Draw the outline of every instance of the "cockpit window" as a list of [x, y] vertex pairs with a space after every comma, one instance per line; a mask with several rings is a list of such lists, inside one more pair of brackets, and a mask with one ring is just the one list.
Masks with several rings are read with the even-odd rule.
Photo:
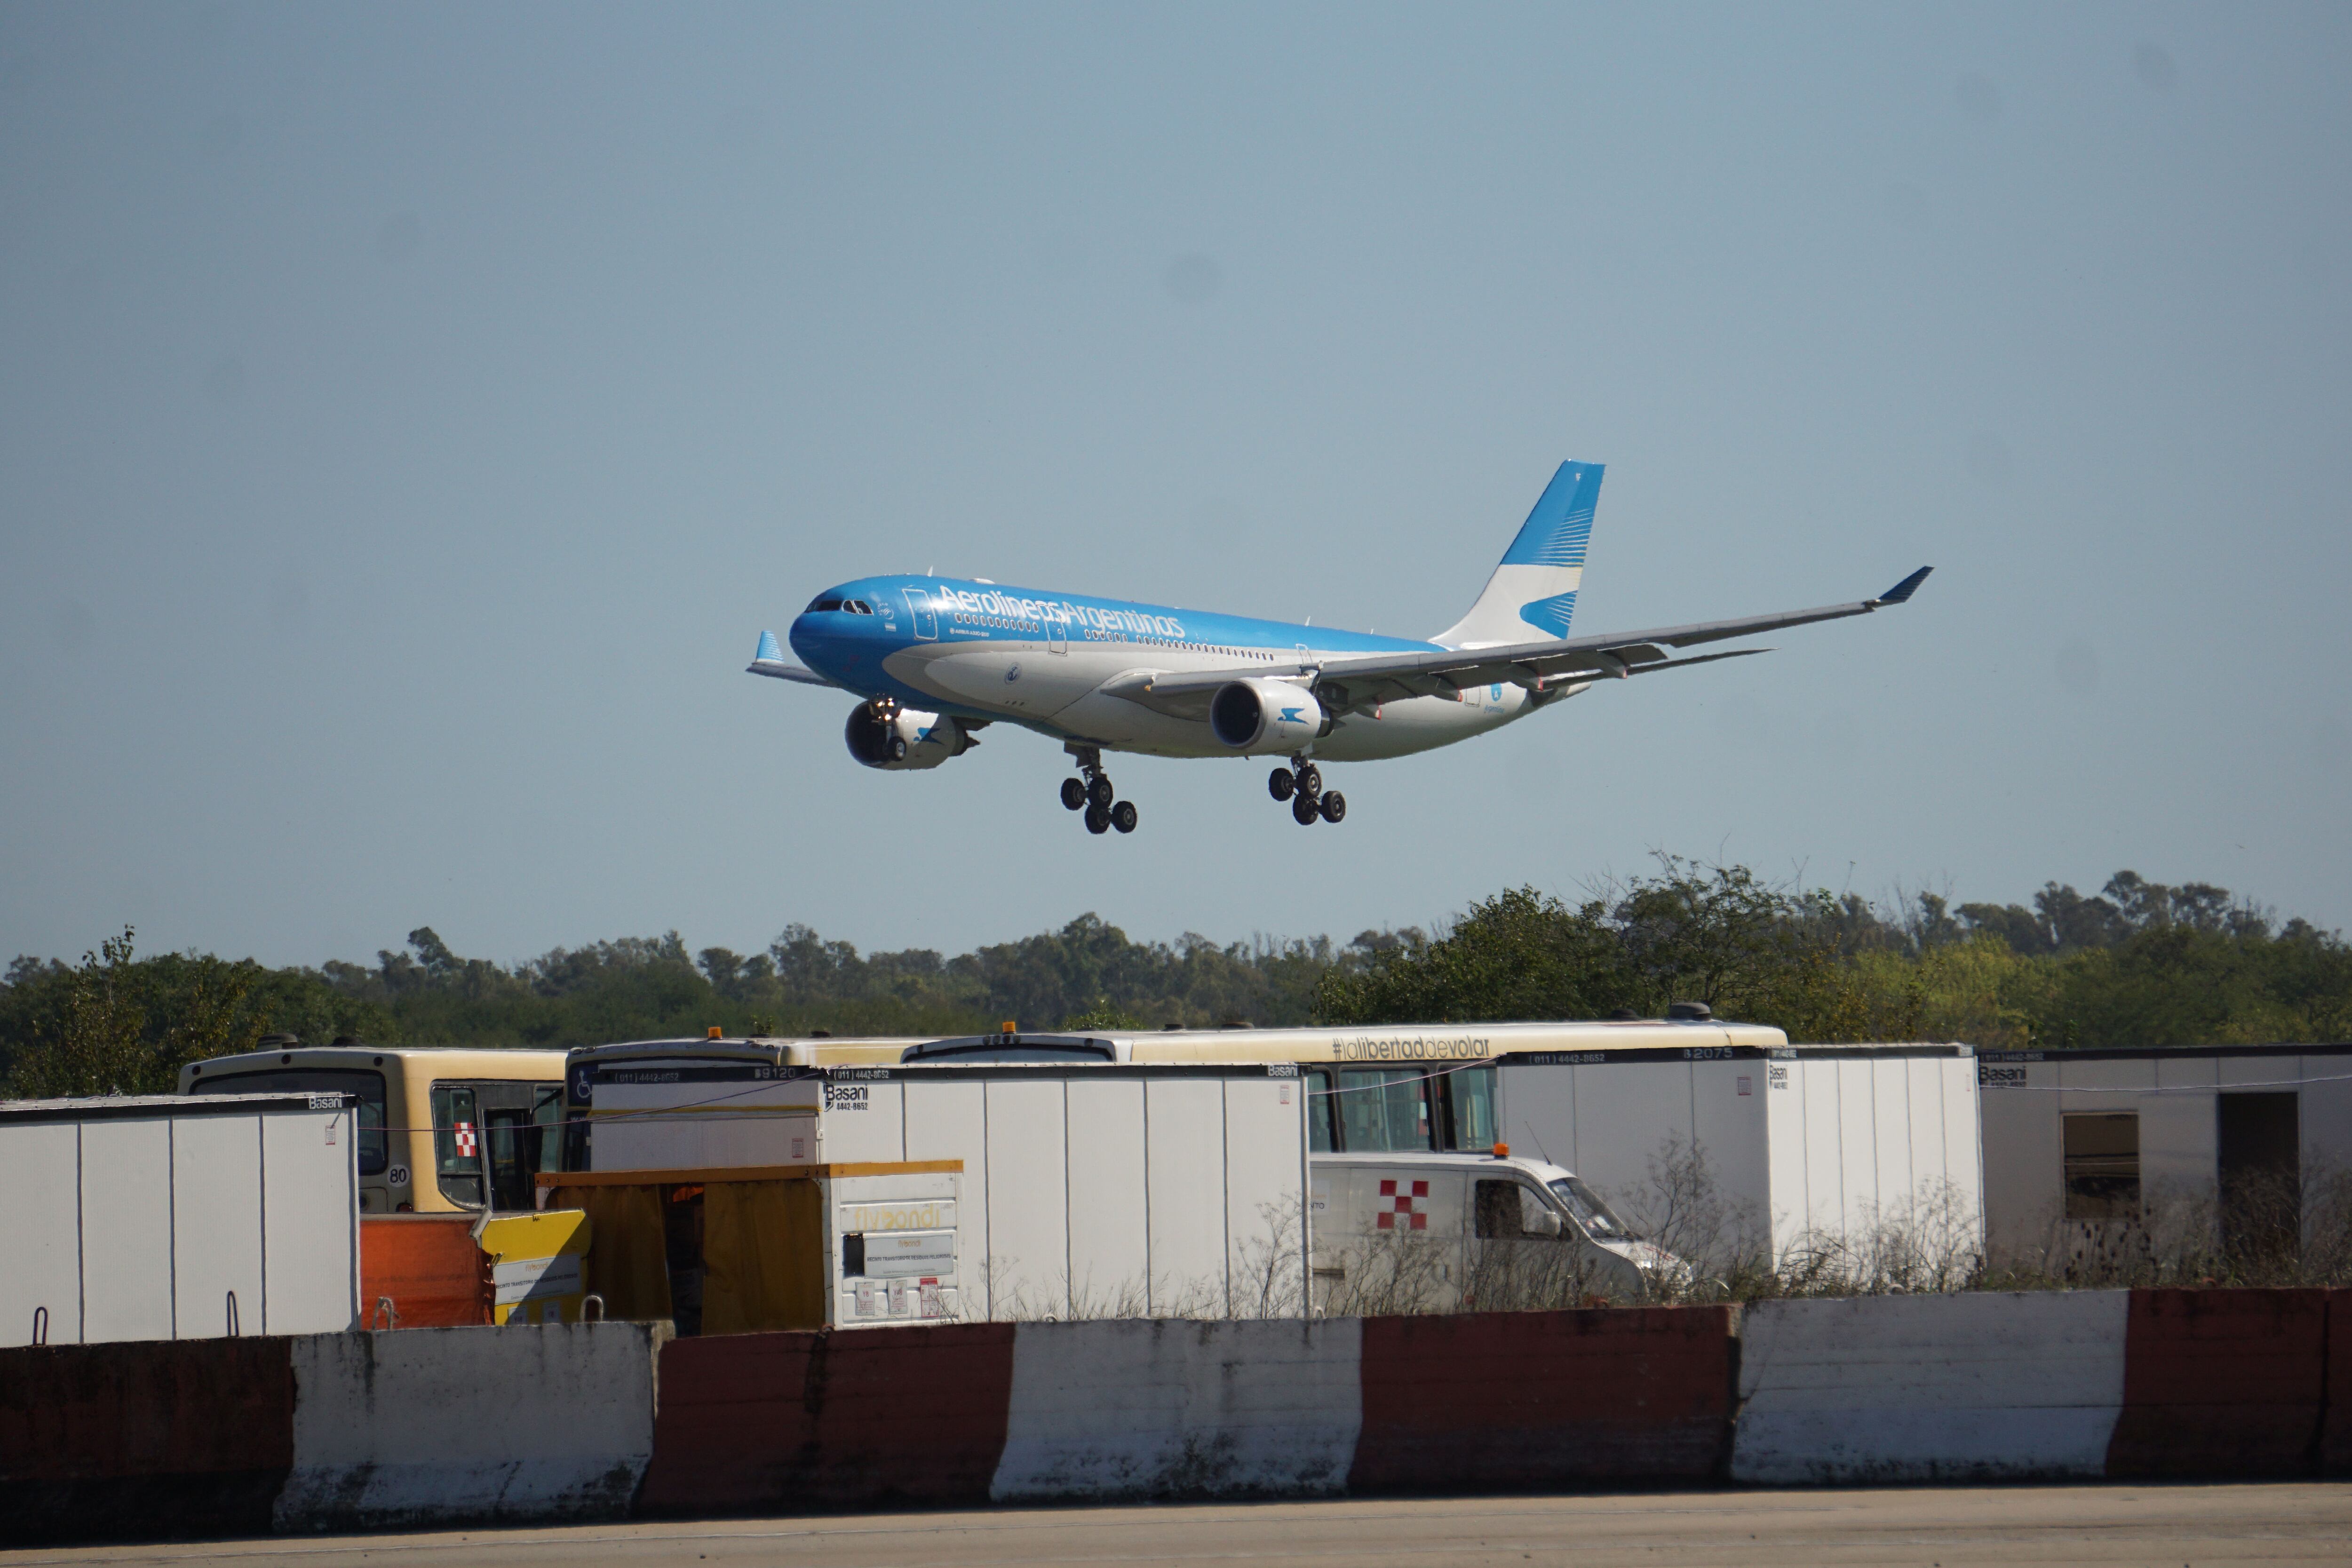
[[840, 598], [820, 596], [809, 604], [804, 613], [814, 613], [834, 612], [841, 610], [844, 603]]
[[845, 612], [857, 615], [869, 615], [873, 613], [869, 605], [864, 601], [854, 599], [844, 599], [841, 606]]

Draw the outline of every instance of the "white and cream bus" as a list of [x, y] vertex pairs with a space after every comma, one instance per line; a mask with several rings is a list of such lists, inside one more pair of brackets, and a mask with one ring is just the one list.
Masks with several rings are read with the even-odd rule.
[[296, 1090], [342, 1091], [358, 1099], [360, 1211], [367, 1214], [480, 1210], [487, 1200], [497, 1210], [529, 1210], [534, 1204], [533, 1178], [538, 1171], [560, 1169], [565, 1052], [550, 1049], [382, 1047], [355, 1044], [309, 1047], [289, 1037], [268, 1037], [258, 1050], [194, 1063], [182, 1069], [178, 1091], [188, 1094]]
[[1708, 1183], [1747, 1243], [1778, 1251], [1834, 1237], [1857, 1238], [1917, 1212], [1961, 1237], [1981, 1234], [1982, 1194], [1973, 1049], [1956, 1041], [1792, 1046], [1779, 1028], [1717, 1021], [1694, 1006], [1664, 1020], [1063, 1034], [1015, 1031], [931, 1040], [719, 1038], [649, 1041], [575, 1049], [567, 1081], [573, 1170], [593, 1166], [592, 1124], [614, 1118], [697, 1121], [751, 1148], [769, 1138], [756, 1124], [784, 1110], [790, 1081], [821, 1075], [843, 1096], [892, 1079], [901, 1069], [1097, 1062], [1129, 1070], [1258, 1064], [1297, 1075], [1307, 1149], [1314, 1154], [1373, 1155], [1492, 1151], [1498, 1143], [1573, 1173], [1634, 1214], [1654, 1205], [1660, 1184]]

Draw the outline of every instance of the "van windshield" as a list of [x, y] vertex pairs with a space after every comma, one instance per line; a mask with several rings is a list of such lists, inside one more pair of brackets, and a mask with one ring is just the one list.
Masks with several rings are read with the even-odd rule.
[[1639, 1239], [1629, 1226], [1580, 1178], [1570, 1176], [1549, 1182], [1549, 1187], [1591, 1238], [1623, 1242]]

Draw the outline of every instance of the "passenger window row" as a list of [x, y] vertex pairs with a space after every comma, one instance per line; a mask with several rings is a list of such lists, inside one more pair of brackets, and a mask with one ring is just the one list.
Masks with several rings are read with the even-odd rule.
[[1387, 1152], [1489, 1149], [1500, 1136], [1495, 1114], [1495, 1068], [1486, 1067], [1450, 1069], [1434, 1064], [1378, 1068], [1311, 1069], [1307, 1073], [1310, 1149], [1318, 1152]]

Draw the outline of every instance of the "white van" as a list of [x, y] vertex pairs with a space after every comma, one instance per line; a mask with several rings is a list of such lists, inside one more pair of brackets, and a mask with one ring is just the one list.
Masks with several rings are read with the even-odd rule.
[[1488, 1154], [1460, 1152], [1316, 1153], [1309, 1158], [1313, 1262], [1318, 1306], [1349, 1315], [1419, 1310], [1496, 1310], [1573, 1306], [1597, 1296], [1622, 1302], [1652, 1297], [1659, 1283], [1687, 1274], [1682, 1260], [1641, 1238], [1591, 1188], [1565, 1168], [1500, 1152]]

